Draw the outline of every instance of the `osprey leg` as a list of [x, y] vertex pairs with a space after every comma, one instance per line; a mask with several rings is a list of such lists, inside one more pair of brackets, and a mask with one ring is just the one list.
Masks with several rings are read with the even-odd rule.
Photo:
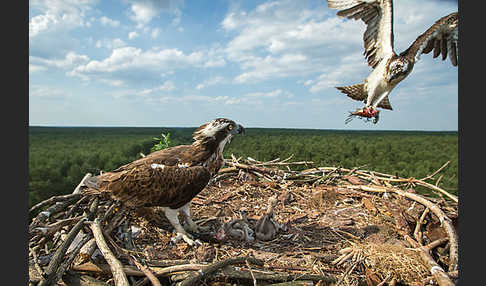
[[176, 242], [180, 241], [180, 239], [182, 239], [191, 246], [195, 245], [197, 242], [197, 244], [201, 244], [200, 242], [196, 240], [196, 241], [193, 240], [191, 235], [187, 233], [181, 225], [178, 218], [179, 209], [172, 209], [166, 206], [165, 210], [165, 214], [167, 218], [172, 225], [175, 229], [177, 234], [173, 241]]
[[208, 227], [203, 227], [199, 226], [192, 220], [190, 212], [190, 202], [180, 208], [179, 211], [181, 211], [185, 217], [186, 223], [187, 223], [187, 227], [186, 229], [194, 233], [205, 232], [209, 231], [211, 229]]

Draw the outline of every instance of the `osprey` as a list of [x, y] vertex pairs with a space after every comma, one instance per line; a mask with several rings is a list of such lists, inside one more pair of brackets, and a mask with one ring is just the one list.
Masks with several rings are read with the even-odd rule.
[[457, 67], [458, 39], [458, 13], [454, 12], [438, 20], [412, 43], [410, 47], [398, 55], [394, 52], [393, 17], [393, 0], [327, 0], [328, 7], [340, 10], [336, 15], [350, 19], [361, 19], [367, 26], [363, 37], [364, 43], [364, 54], [368, 64], [374, 69], [362, 83], [336, 88], [353, 99], [366, 102], [365, 107], [351, 114], [349, 119], [355, 115], [371, 118], [375, 116], [374, 123], [378, 122], [378, 112], [377, 107], [392, 110], [388, 96], [393, 88], [410, 74], [416, 61], [419, 60], [421, 54], [427, 54], [433, 50], [434, 59], [441, 54], [444, 61], [448, 54], [452, 65]]
[[187, 233], [178, 220], [179, 211], [185, 216], [189, 231], [197, 233], [199, 228], [192, 220], [190, 214], [190, 202], [197, 194], [203, 190], [210, 180], [218, 171], [223, 164], [223, 151], [234, 135], [244, 133], [244, 127], [229, 119], [219, 118], [199, 127], [193, 134], [194, 142], [190, 145], [182, 145], [160, 150], [111, 171], [92, 178], [85, 183], [88, 189], [109, 193], [111, 197], [129, 207], [163, 207], [165, 215], [177, 232], [176, 241], [182, 239], [190, 245], [194, 244], [191, 235]]

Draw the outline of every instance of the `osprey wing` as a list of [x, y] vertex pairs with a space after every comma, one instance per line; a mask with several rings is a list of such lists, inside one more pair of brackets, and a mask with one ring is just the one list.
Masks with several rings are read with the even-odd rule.
[[188, 202], [202, 190], [203, 190], [209, 181], [211, 176], [207, 168], [202, 166], [202, 162], [198, 162], [194, 160], [192, 145], [182, 145], [178, 146], [154, 152], [145, 157], [126, 164], [114, 170], [95, 177], [90, 178], [86, 183], [88, 188], [103, 192], [108, 192], [116, 199], [121, 201], [130, 206], [167, 206], [177, 208]]
[[366, 30], [363, 36], [364, 46], [364, 54], [367, 60], [369, 66], [374, 68], [381, 60], [393, 54], [394, 39], [393, 36], [393, 5], [392, 0], [327, 0], [328, 7], [340, 10], [336, 15], [350, 19], [361, 19], [367, 26]]
[[193, 150], [190, 145], [181, 145], [161, 150], [151, 153], [145, 157], [144, 157], [121, 166], [111, 172], [117, 172], [125, 170], [129, 170], [138, 166], [147, 164], [149, 165], [154, 163], [157, 164], [162, 164], [168, 166], [174, 166], [191, 161], [193, 153]]
[[458, 39], [458, 12], [454, 12], [439, 19], [428, 29], [414, 41], [410, 47], [401, 54], [406, 56], [411, 59], [415, 60], [419, 60], [421, 54], [427, 54], [433, 50], [433, 58], [435, 58], [441, 54], [442, 54], [442, 60], [445, 60], [448, 54], [452, 65], [457, 67], [458, 56], [457, 58], [458, 49], [457, 45]]
[[192, 200], [208, 183], [211, 177], [209, 171], [203, 166], [184, 167], [170, 166], [155, 163], [149, 164], [144, 163], [136, 166], [130, 169], [123, 170], [119, 172], [111, 172], [104, 174], [98, 178], [98, 188], [103, 191], [111, 193], [111, 196], [129, 206], [137, 207], [144, 206], [159, 206], [175, 208], [181, 207]]

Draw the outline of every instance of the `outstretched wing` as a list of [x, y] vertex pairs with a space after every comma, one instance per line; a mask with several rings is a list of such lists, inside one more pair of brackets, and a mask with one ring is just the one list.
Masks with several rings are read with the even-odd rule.
[[394, 53], [393, 22], [393, 5], [392, 0], [327, 0], [328, 7], [340, 10], [336, 15], [350, 19], [361, 19], [367, 26], [366, 30], [363, 36], [364, 46], [364, 54], [367, 60], [369, 66], [374, 68], [382, 59], [390, 56]]
[[435, 58], [441, 54], [442, 54], [442, 60], [446, 60], [447, 54], [453, 66], [457, 66], [458, 56], [457, 58], [458, 49], [457, 45], [458, 39], [458, 12], [454, 12], [439, 19], [428, 29], [414, 41], [410, 47], [401, 54], [413, 60], [419, 60], [421, 54], [427, 54], [433, 50], [433, 58]]

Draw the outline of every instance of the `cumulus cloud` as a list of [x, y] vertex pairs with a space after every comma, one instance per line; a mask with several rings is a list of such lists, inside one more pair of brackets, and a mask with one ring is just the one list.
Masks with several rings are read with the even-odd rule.
[[46, 67], [38, 65], [33, 64], [29, 64], [29, 73], [33, 73], [42, 71], [46, 71], [47, 69]]
[[44, 32], [51, 31], [67, 30], [86, 25], [87, 21], [85, 19], [87, 14], [98, 1], [98, 0], [31, 0], [29, 3], [35, 15], [29, 20], [29, 38], [35, 37]]
[[137, 23], [137, 28], [142, 28], [146, 26], [155, 18], [162, 12], [167, 12], [173, 15], [172, 25], [176, 26], [180, 24], [181, 20], [181, 12], [180, 7], [183, 6], [183, 0], [130, 0], [130, 11], [129, 16], [131, 20]]
[[360, 27], [355, 23], [342, 21], [334, 17], [329, 18], [329, 9], [323, 5], [311, 9], [305, 1], [293, 1], [285, 0], [269, 2], [259, 5], [252, 11], [231, 11], [221, 23], [224, 30], [235, 34], [228, 43], [225, 50], [229, 59], [238, 63], [244, 72], [233, 79], [238, 83], [309, 74], [321, 70], [335, 56], [321, 47], [325, 46], [329, 49], [340, 47], [345, 50], [349, 45], [359, 43], [360, 39], [344, 36], [358, 33]]
[[119, 26], [120, 24], [120, 22], [116, 20], [113, 20], [105, 16], [102, 16], [100, 19], [100, 23], [105, 26], [110, 26], [115, 28]]
[[117, 91], [110, 94], [115, 98], [130, 98], [134, 99], [141, 98], [159, 98], [166, 95], [167, 93], [176, 89], [175, 85], [172, 81], [168, 80], [161, 85], [152, 88], [138, 89], [131, 89], [127, 90]]
[[218, 76], [208, 79], [201, 83], [196, 86], [196, 89], [200, 90], [208, 87], [211, 86], [221, 83], [224, 81], [224, 78], [220, 76]]
[[160, 33], [160, 29], [158, 28], [154, 28], [153, 30], [152, 28], [151, 37], [154, 39], [158, 37]]
[[77, 54], [76, 52], [71, 51], [66, 54], [64, 58], [56, 59], [49, 59], [33, 56], [29, 56], [29, 65], [34, 67], [32, 68], [35, 70], [51, 68], [68, 69], [74, 68], [77, 65], [85, 63], [89, 61], [89, 57], [86, 55]]
[[[288, 91], [280, 89], [276, 89], [276, 90], [264, 92], [255, 92], [247, 93], [241, 96], [237, 97], [230, 98], [224, 102], [227, 104], [244, 104], [249, 105], [256, 106], [264, 104], [270, 104], [269, 100], [274, 100], [272, 101], [280, 103], [285, 105], [289, 102], [282, 99], [287, 100], [294, 97], [292, 93]], [[278, 97], [279, 101], [275, 101]]]
[[105, 48], [110, 50], [126, 46], [126, 43], [122, 40], [118, 38], [114, 39], [110, 39], [104, 38], [105, 39], [97, 40], [95, 46], [98, 48]]
[[34, 85], [29, 88], [29, 97], [32, 99], [43, 99], [54, 100], [63, 99], [69, 97], [73, 96], [72, 95], [71, 93], [62, 89], [39, 85]]
[[128, 37], [130, 40], [131, 40], [139, 36], [139, 34], [135, 31], [131, 31], [133, 32], [129, 32]]
[[203, 68], [207, 67], [207, 62], [211, 60], [211, 56], [206, 52], [202, 51], [188, 52], [186, 53], [178, 49], [166, 49], [154, 48], [147, 50], [129, 46], [118, 48], [113, 48], [111, 55], [104, 59], [100, 60], [94, 60], [78, 65], [67, 74], [71, 76], [77, 76], [83, 79], [98, 79], [121, 80], [124, 82], [137, 82], [145, 80], [157, 80], [166, 75], [174, 73], [175, 69], [198, 68]]

